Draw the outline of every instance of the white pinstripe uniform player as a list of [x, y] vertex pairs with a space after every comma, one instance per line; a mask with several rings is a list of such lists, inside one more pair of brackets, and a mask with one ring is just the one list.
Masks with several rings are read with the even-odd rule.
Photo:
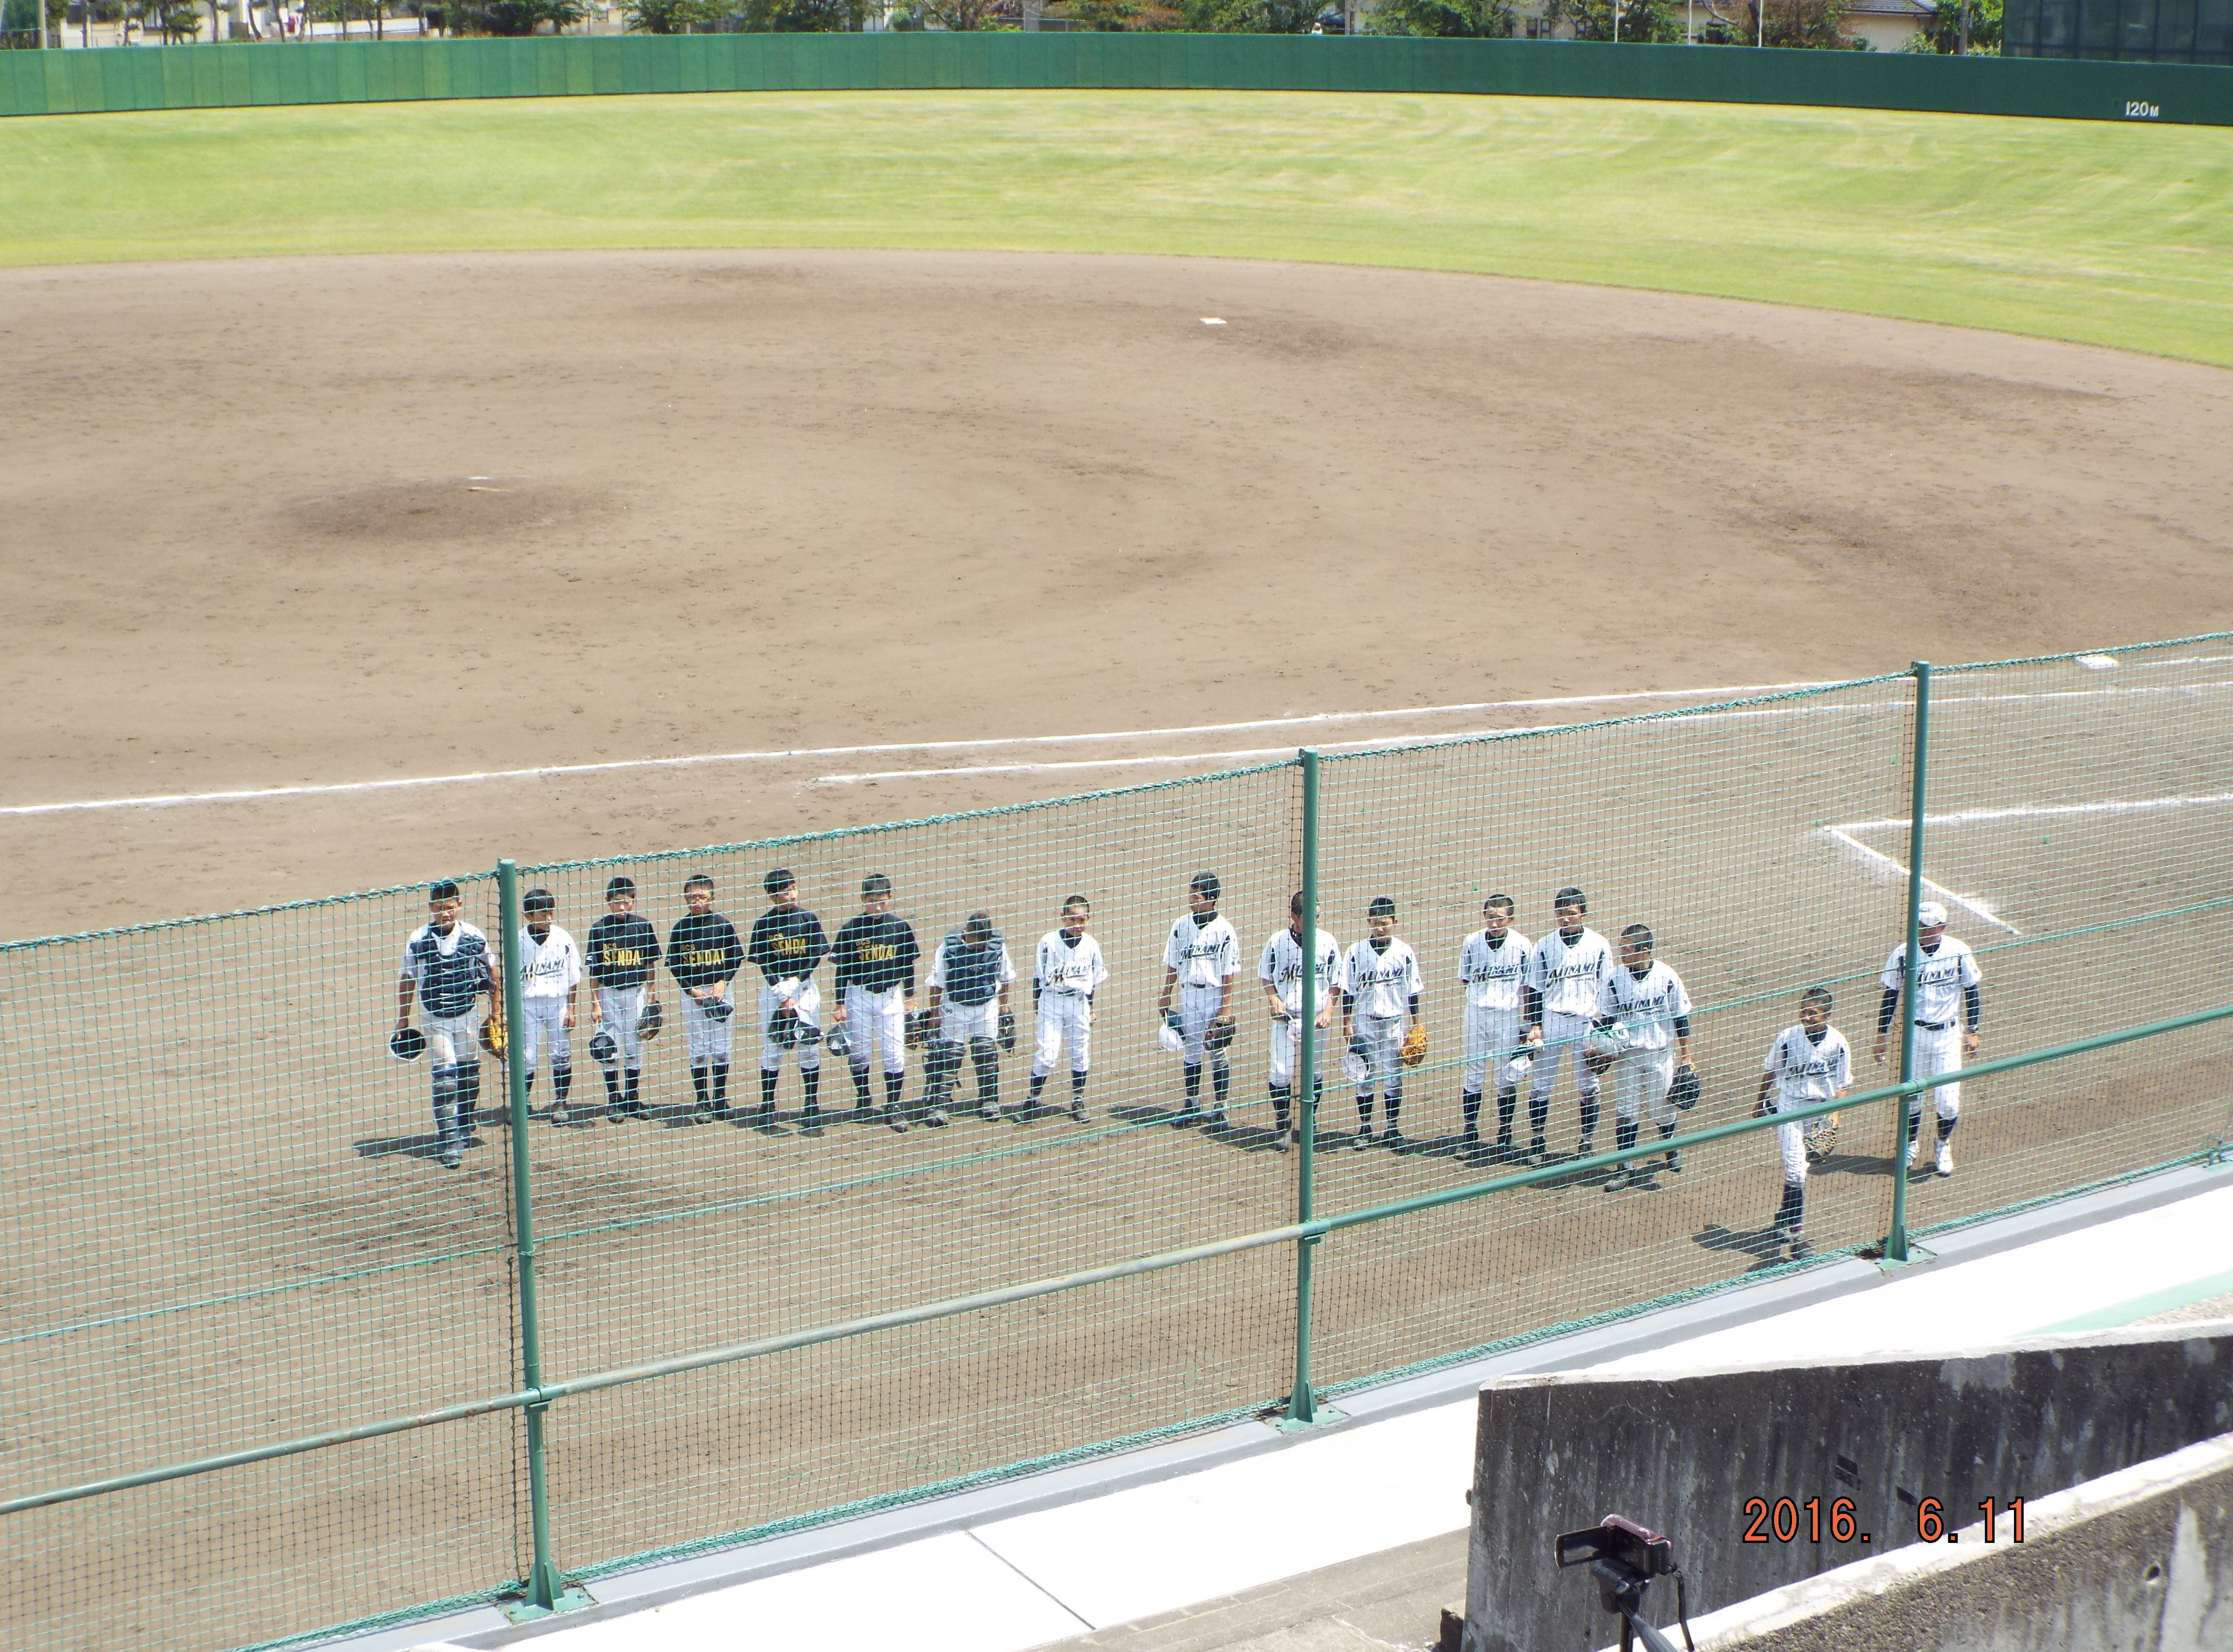
[[584, 973], [582, 956], [572, 936], [555, 921], [556, 901], [547, 889], [531, 889], [523, 899], [524, 924], [519, 938], [519, 954], [524, 962], [521, 1006], [523, 1023], [516, 1036], [531, 1109], [537, 1067], [543, 1048], [549, 1047], [554, 1096], [550, 1121], [554, 1125], [565, 1125], [573, 1077], [571, 1034], [576, 1020], [576, 995]]
[[[1826, 989], [1815, 985], [1801, 995], [1799, 1022], [1781, 1032], [1764, 1059], [1755, 1110], [1758, 1115], [1795, 1109], [1841, 1097], [1852, 1085], [1852, 1055], [1846, 1038], [1829, 1023], [1833, 998]], [[1811, 1248], [1803, 1236], [1804, 1201], [1807, 1169], [1805, 1124], [1795, 1121], [1776, 1128], [1784, 1178], [1781, 1201], [1768, 1236], [1778, 1248], [1787, 1242], [1794, 1259], [1811, 1255]]]
[[[1299, 1141], [1299, 1125], [1291, 1125], [1291, 1109], [1302, 1046], [1303, 894], [1298, 891], [1290, 900], [1290, 922], [1269, 938], [1260, 957], [1258, 979], [1272, 1018], [1268, 1087], [1274, 1111], [1275, 1149], [1286, 1153], [1291, 1140]], [[1344, 956], [1336, 936], [1319, 928], [1314, 950], [1316, 1051], [1310, 1112], [1314, 1119], [1326, 1082], [1335, 998], [1343, 989]]]
[[1090, 1035], [1094, 995], [1110, 977], [1099, 944], [1089, 933], [1091, 907], [1083, 894], [1066, 896], [1060, 911], [1060, 925], [1040, 940], [1034, 956], [1032, 993], [1035, 1014], [1034, 1055], [1031, 1071], [1029, 1110], [1037, 1110], [1045, 1084], [1065, 1044], [1071, 1061], [1071, 1115], [1082, 1123], [1089, 1117], [1084, 1096], [1090, 1064]]
[[615, 875], [604, 890], [607, 911], [593, 923], [586, 939], [584, 966], [594, 985], [593, 1018], [597, 1031], [612, 1034], [611, 1057], [601, 1063], [609, 1112], [616, 1118], [641, 1114], [640, 1083], [642, 1056], [641, 1024], [647, 1011], [657, 1006], [655, 972], [663, 954], [655, 927], [634, 910], [637, 890], [633, 879]]
[[831, 1032], [843, 1026], [850, 1046], [848, 1056], [858, 1117], [871, 1109], [870, 1069], [881, 1055], [885, 1095], [883, 1115], [891, 1129], [904, 1133], [908, 1124], [901, 1109], [906, 1070], [906, 1023], [913, 1010], [920, 946], [911, 926], [891, 912], [892, 883], [884, 874], [870, 874], [861, 884], [863, 911], [842, 925], [830, 953], [834, 972]]
[[1526, 1034], [1534, 1018], [1530, 1011], [1530, 973], [1534, 948], [1527, 938], [1509, 927], [1515, 907], [1511, 896], [1493, 894], [1481, 907], [1484, 927], [1468, 937], [1461, 950], [1457, 971], [1465, 993], [1462, 1030], [1462, 1146], [1469, 1152], [1480, 1148], [1478, 1125], [1488, 1078], [1494, 1073], [1499, 1124], [1494, 1152], [1499, 1158], [1510, 1155], [1517, 1094], [1517, 1074], [1511, 1070], [1514, 1060], [1530, 1049]]
[[1400, 1153], [1407, 1144], [1399, 1129], [1403, 1083], [1402, 1050], [1411, 1020], [1417, 1015], [1423, 980], [1412, 947], [1396, 936], [1396, 908], [1391, 897], [1378, 894], [1368, 905], [1368, 937], [1351, 946], [1343, 964], [1344, 1017], [1350, 1054], [1363, 1058], [1365, 1074], [1356, 1081], [1359, 1127], [1352, 1146], [1361, 1149], [1370, 1145], [1375, 1083], [1380, 1085], [1385, 1115], [1384, 1146]]
[[[1918, 909], [1918, 955], [1913, 1018], [1915, 1032], [1913, 1078], [1924, 1078], [1961, 1070], [1965, 1055], [1975, 1053], [1980, 1044], [1982, 1021], [1982, 977], [1973, 953], [1965, 942], [1946, 934], [1947, 912], [1938, 902], [1924, 902]], [[1873, 1057], [1880, 1064], [1886, 1059], [1890, 1034], [1904, 987], [1905, 942], [1901, 942], [1890, 954], [1879, 982], [1883, 989]], [[1960, 1117], [1960, 1086], [1956, 1082], [1933, 1089], [1937, 1122], [1935, 1172], [1942, 1177], [1953, 1174], [1950, 1140]], [[1920, 1093], [1909, 1099], [1906, 1125], [1910, 1165], [1920, 1165], [1924, 1149], [1919, 1128], [1924, 1096]]]
[[1569, 886], [1553, 898], [1558, 927], [1537, 943], [1528, 980], [1540, 999], [1540, 1021], [1530, 1029], [1530, 1040], [1544, 1046], [1534, 1060], [1529, 1101], [1532, 1135], [1531, 1156], [1540, 1161], [1548, 1156], [1546, 1132], [1550, 1101], [1559, 1068], [1571, 1057], [1577, 1081], [1580, 1124], [1579, 1156], [1591, 1156], [1598, 1111], [1598, 1081], [1585, 1060], [1584, 1042], [1598, 1018], [1602, 985], [1615, 966], [1610, 946], [1603, 936], [1585, 926], [1586, 898], [1579, 888]]
[[461, 1161], [463, 1148], [472, 1144], [480, 1076], [478, 1037], [481, 1018], [479, 998], [500, 990], [497, 962], [483, 931], [461, 920], [462, 899], [454, 881], [433, 882], [428, 892], [429, 921], [413, 932], [406, 944], [397, 989], [396, 1033], [409, 1027], [414, 998], [424, 1013], [427, 1054], [430, 1057], [439, 1162], [454, 1169]]
[[1199, 1102], [1202, 1066], [1206, 1055], [1211, 1070], [1214, 1105], [1208, 1122], [1214, 1127], [1224, 1126], [1230, 1085], [1229, 1059], [1225, 1048], [1208, 1048], [1206, 1041], [1212, 1022], [1227, 1019], [1230, 989], [1239, 968], [1240, 946], [1232, 925], [1217, 912], [1222, 886], [1215, 873], [1195, 873], [1188, 886], [1189, 911], [1174, 924], [1164, 951], [1165, 978], [1157, 1008], [1159, 1017], [1182, 1041], [1184, 1098], [1182, 1109], [1169, 1121], [1175, 1126], [1190, 1125], [1201, 1116]]
[[[1617, 1024], [1628, 1030], [1627, 1047], [1605, 1073], [1613, 1090], [1617, 1150], [1625, 1153], [1637, 1147], [1643, 1115], [1648, 1110], [1663, 1141], [1676, 1134], [1679, 1112], [1668, 1096], [1677, 1067], [1689, 1065], [1691, 1002], [1681, 978], [1668, 966], [1654, 959], [1654, 937], [1646, 925], [1627, 925], [1621, 935], [1620, 966], [1609, 973], [1600, 990], [1600, 1023]], [[1618, 1187], [1624, 1176], [1637, 1187], [1651, 1186], [1652, 1165], [1623, 1160], [1607, 1187]], [[1679, 1149], [1669, 1148], [1664, 1161], [1670, 1172], [1682, 1169]]]

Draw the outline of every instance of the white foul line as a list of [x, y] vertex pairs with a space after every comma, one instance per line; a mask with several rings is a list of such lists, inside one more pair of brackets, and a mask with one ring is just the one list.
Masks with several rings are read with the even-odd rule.
[[767, 763], [898, 752], [954, 751], [1103, 743], [1280, 727], [1293, 728], [1495, 710], [1593, 705], [1669, 699], [1709, 699], [1787, 692], [1830, 686], [1814, 681], [1479, 702], [1357, 712], [1327, 713], [1198, 725], [1077, 734], [908, 742], [643, 758], [346, 783], [303, 784], [182, 794], [167, 794], [0, 807], [0, 817], [256, 801], [643, 770], [758, 762]]
[[[1999, 918], [1981, 901], [1958, 894], [1925, 877], [1922, 886], [2015, 936], [2022, 933], [2015, 927]], [[1902, 880], [1909, 875], [1910, 868], [1892, 858], [1859, 842], [1839, 827], [1824, 828], [1825, 834], [1866, 858], [1891, 868]]]
[[[1924, 826], [1952, 826], [2015, 819], [2048, 818], [2138, 812], [2233, 803], [2233, 792], [2136, 800], [2110, 800], [2087, 803], [1980, 808], [1924, 816]], [[1858, 841], [1852, 833], [1906, 827], [1911, 823], [1904, 817], [1850, 822], [1822, 828], [1825, 834], [1866, 859], [1883, 864], [1904, 880], [1910, 869], [1893, 858]], [[1993, 913], [1981, 899], [1959, 894], [1926, 878], [1924, 886], [2014, 936], [2023, 933]]]

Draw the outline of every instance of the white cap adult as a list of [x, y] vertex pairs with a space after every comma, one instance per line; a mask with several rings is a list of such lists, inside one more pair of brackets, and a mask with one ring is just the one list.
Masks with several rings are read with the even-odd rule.
[[1948, 915], [1945, 907], [1939, 903], [1926, 901], [1919, 905], [1917, 911], [1918, 928], [1931, 928], [1943, 927], [1948, 923]]

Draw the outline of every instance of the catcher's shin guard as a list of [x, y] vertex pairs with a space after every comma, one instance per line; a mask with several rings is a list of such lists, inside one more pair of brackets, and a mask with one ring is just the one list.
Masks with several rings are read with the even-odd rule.
[[970, 1054], [977, 1083], [976, 1098], [980, 1108], [999, 1109], [999, 1047], [993, 1040], [973, 1037], [970, 1045]]
[[927, 1106], [934, 1109], [943, 1109], [963, 1058], [962, 1047], [941, 1038], [930, 1046], [930, 1056], [926, 1063], [925, 1100]]

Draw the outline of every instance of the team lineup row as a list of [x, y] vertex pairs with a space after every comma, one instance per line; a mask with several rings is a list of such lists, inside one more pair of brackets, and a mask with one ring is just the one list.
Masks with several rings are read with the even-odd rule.
[[[428, 920], [406, 943], [391, 1049], [406, 1058], [431, 1051], [439, 1157], [453, 1167], [472, 1138], [480, 1086], [478, 1051], [516, 1045], [530, 1090], [547, 1049], [555, 1094], [551, 1121], [569, 1122], [577, 994], [592, 985], [590, 1056], [602, 1072], [611, 1116], [640, 1115], [642, 1044], [663, 1026], [657, 975], [662, 966], [680, 992], [697, 1115], [727, 1118], [735, 981], [747, 965], [758, 972], [759, 1122], [771, 1125], [785, 1057], [799, 1068], [806, 1124], [817, 1123], [824, 1050], [849, 1063], [857, 1115], [943, 1126], [964, 1059], [974, 1069], [977, 1111], [1000, 1119], [999, 1057], [1017, 1045], [1013, 961], [989, 914], [975, 912], [931, 953], [925, 1007], [916, 1007], [922, 950], [881, 873], [863, 880], [860, 910], [830, 940], [786, 868], [762, 880], [771, 905], [741, 940], [702, 873], [685, 881], [686, 913], [665, 939], [637, 911], [634, 881], [616, 876], [583, 945], [557, 924], [555, 899], [538, 888], [523, 901], [521, 1026], [508, 1033], [479, 1000], [501, 1005], [500, 965], [484, 933], [464, 921], [455, 883], [431, 887]], [[1462, 1148], [1487, 1158], [1546, 1161], [1549, 1108], [1561, 1066], [1574, 1064], [1582, 1158], [1593, 1154], [1601, 1083], [1612, 1083], [1618, 1152], [1635, 1149], [1647, 1115], [1666, 1139], [1696, 1095], [1689, 992], [1643, 924], [1627, 925], [1615, 945], [1586, 924], [1587, 898], [1571, 886], [1553, 897], [1557, 927], [1537, 943], [1514, 930], [1512, 897], [1492, 894], [1460, 952], [1456, 973], [1463, 990]], [[1377, 1141], [1400, 1152], [1405, 1070], [1424, 1060], [1423, 974], [1384, 894], [1367, 907], [1368, 936], [1346, 950], [1324, 928], [1314, 938], [1316, 1068], [1321, 1096], [1338, 1024], [1342, 1069], [1357, 1092], [1358, 1148], [1373, 1145], [1376, 1098], [1385, 1122]], [[1170, 1122], [1226, 1124], [1242, 952], [1214, 873], [1196, 873], [1163, 949], [1157, 1039], [1182, 1064], [1182, 1096]], [[1085, 1120], [1096, 995], [1110, 977], [1084, 896], [1071, 894], [1034, 952], [1030, 979], [1035, 1021], [1026, 1119], [1066, 1053], [1072, 1117]], [[1943, 908], [1924, 907], [1913, 1012], [1917, 1076], [1954, 1072], [1976, 1047], [1982, 1014], [1980, 972], [1967, 944], [1948, 935]], [[1304, 959], [1300, 894], [1260, 952], [1255, 978], [1270, 1024], [1268, 1083], [1279, 1150], [1299, 1136], [1292, 1110], [1300, 1063]], [[1831, 995], [1813, 987], [1763, 1063], [1760, 1106], [1802, 1107], [1841, 1095], [1852, 1084], [1850, 1049], [1829, 1023]], [[1796, 1125], [1782, 1128], [1787, 1193], [1775, 1229], [1800, 1246], [1807, 1148]], [[1881, 1063], [1904, 985], [1904, 945], [1885, 965], [1875, 1054]], [[1937, 1172], [1950, 1175], [1959, 1084], [1937, 1087]], [[1616, 1182], [1646, 1187], [1660, 1164], [1679, 1172], [1678, 1152], [1623, 1161]], [[927, 1044], [924, 1086], [913, 1109], [904, 1103], [907, 1049]], [[1520, 1087], [1528, 1089], [1530, 1147], [1520, 1154], [1513, 1134]], [[1498, 1104], [1494, 1140], [1483, 1140], [1481, 1113], [1492, 1083]], [[1911, 1156], [1921, 1162], [1920, 1097], [1909, 1109]], [[825, 1005], [816, 978], [825, 959], [833, 965], [832, 1002]]]

